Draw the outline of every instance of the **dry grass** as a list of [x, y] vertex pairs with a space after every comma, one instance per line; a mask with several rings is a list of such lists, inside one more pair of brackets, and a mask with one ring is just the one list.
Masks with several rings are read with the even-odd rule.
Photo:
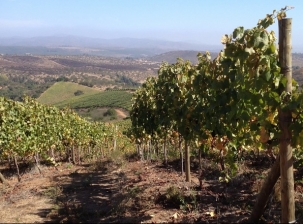
[[45, 217], [43, 217], [43, 211], [47, 212], [47, 211], [52, 209], [53, 205], [50, 199], [37, 196], [32, 196], [31, 198], [27, 198], [19, 200], [18, 199], [17, 205], [13, 204], [0, 205], [0, 218], [1, 222], [10, 223], [33, 223], [37, 222], [41, 223], [45, 221]]

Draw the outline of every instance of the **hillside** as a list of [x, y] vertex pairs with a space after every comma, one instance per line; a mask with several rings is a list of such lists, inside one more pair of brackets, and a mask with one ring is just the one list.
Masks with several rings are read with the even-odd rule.
[[78, 97], [73, 97], [60, 102], [53, 104], [58, 107], [63, 107], [68, 106], [72, 108], [79, 109], [79, 108], [100, 107], [114, 107], [123, 108], [127, 110], [130, 110], [132, 93], [125, 91], [104, 91], [90, 95], [86, 95]]
[[301, 67], [302, 68], [295, 69], [293, 70], [293, 74], [292, 74], [294, 79], [300, 84], [302, 85], [303, 83], [303, 68]]
[[[100, 91], [89, 87], [70, 82], [57, 82], [49, 88], [43, 93], [41, 95], [37, 100], [39, 102], [45, 104], [51, 104], [51, 105], [67, 100], [67, 99], [72, 100], [76, 100], [80, 98], [94, 94], [99, 93]], [[82, 94], [77, 96], [77, 92]]]
[[20, 101], [23, 95], [27, 95], [34, 98], [39, 98], [42, 93], [56, 82], [61, 81], [67, 81], [80, 84], [89, 87], [93, 87], [97, 90], [114, 89], [136, 88], [150, 76], [155, 76], [159, 67], [159, 63], [153, 62], [147, 62], [140, 59], [104, 57], [87, 55], [75, 56], [62, 56], [54, 55], [50, 56], [40, 55], [0, 55], [0, 95], [11, 99]]
[[[102, 91], [89, 87], [70, 82], [57, 82], [48, 89], [38, 98], [38, 102], [50, 105], [54, 105], [60, 108], [69, 107], [75, 110], [80, 116], [84, 117], [89, 120], [98, 121], [105, 121], [119, 120], [123, 119], [129, 116], [129, 112], [131, 105], [131, 101], [132, 93], [129, 91], [118, 90], [106, 91]], [[109, 108], [115, 108], [113, 110]], [[82, 93], [79, 95], [77, 94]]]
[[[200, 51], [190, 51], [172, 51], [150, 57], [145, 57], [137, 59], [129, 57], [121, 58], [96, 56], [90, 55], [70, 55], [66, 56], [54, 55], [49, 56], [43, 55], [0, 55], [0, 95], [11, 99], [20, 101], [23, 95], [27, 95], [35, 98], [39, 98], [43, 92], [44, 92], [55, 83], [59, 81], [67, 81], [80, 84], [88, 87], [92, 87], [97, 90], [137, 88], [149, 77], [157, 76], [157, 72], [162, 62], [175, 63], [178, 57], [189, 60], [193, 63], [197, 63], [197, 55]], [[303, 54], [293, 54], [293, 76], [301, 84], [303, 84], [302, 78], [303, 74], [301, 69], [303, 66]], [[217, 52], [211, 52], [212, 59], [217, 56]], [[202, 55], [206, 51], [201, 51]], [[55, 100], [61, 100], [61, 97]]]
[[[188, 60], [195, 64], [199, 62], [198, 61], [197, 57], [198, 53], [205, 53], [205, 51], [191, 51], [187, 50], [185, 51], [172, 51], [157, 55], [150, 57], [146, 58], [151, 61], [161, 62], [165, 62], [163, 61], [170, 63], [170, 64], [175, 63], [177, 58], [181, 58], [184, 60]], [[219, 54], [215, 52], [211, 52], [211, 57], [214, 58]]]

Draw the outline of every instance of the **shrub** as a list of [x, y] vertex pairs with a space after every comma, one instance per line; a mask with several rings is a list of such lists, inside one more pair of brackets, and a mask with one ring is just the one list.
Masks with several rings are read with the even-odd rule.
[[110, 108], [110, 110], [109, 108], [106, 112], [105, 111], [103, 115], [105, 116], [109, 116], [114, 117], [117, 115], [117, 111], [116, 113], [115, 109]]
[[75, 92], [74, 93], [75, 96], [83, 95], [84, 93], [84, 92], [80, 90], [78, 90]]

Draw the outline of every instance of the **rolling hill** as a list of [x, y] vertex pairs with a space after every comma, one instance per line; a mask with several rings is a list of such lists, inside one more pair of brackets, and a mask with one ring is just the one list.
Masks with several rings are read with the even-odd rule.
[[[120, 90], [105, 91], [101, 91], [85, 86], [70, 82], [57, 82], [52, 86], [45, 91], [37, 100], [39, 102], [45, 104], [52, 105], [56, 106], [60, 108], [68, 106], [68, 107], [76, 109], [82, 108], [86, 108], [107, 107], [111, 107], [122, 108], [130, 111], [132, 93], [128, 91]], [[75, 95], [75, 93], [81, 91], [82, 95]]]
[[60, 108], [68, 106], [68, 107], [76, 109], [83, 108], [105, 107], [109, 107], [122, 108], [128, 110], [130, 110], [131, 106], [131, 101], [132, 93], [125, 91], [104, 91], [102, 92], [101, 92], [89, 95], [86, 95], [78, 97], [72, 97], [63, 101], [53, 104], [56, 106]]
[[[69, 82], [57, 82], [49, 88], [43, 93], [41, 95], [37, 100], [39, 102], [45, 104], [53, 105], [61, 102], [67, 100], [76, 100], [83, 97], [92, 95], [100, 92], [99, 90], [95, 89], [75, 83]], [[83, 94], [77, 96], [74, 94], [78, 91], [79, 94], [81, 92], [79, 92], [80, 90]]]
[[[132, 91], [120, 90], [101, 91], [74, 83], [70, 82], [58, 82], [49, 88], [37, 99], [40, 103], [44, 104], [51, 105], [61, 108], [67, 107], [71, 108], [75, 111], [81, 116], [91, 121], [102, 121], [106, 122], [113, 121], [118, 121], [128, 117], [129, 115], [129, 110], [131, 109], [131, 105]], [[115, 109], [115, 113], [110, 116], [106, 115], [109, 111], [109, 107]], [[76, 96], [75, 93], [81, 91], [81, 95]]]

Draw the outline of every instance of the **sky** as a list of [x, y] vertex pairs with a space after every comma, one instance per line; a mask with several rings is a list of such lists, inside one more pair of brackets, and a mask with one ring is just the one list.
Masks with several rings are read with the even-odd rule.
[[[293, 6], [294, 9], [287, 11], [287, 17], [293, 19], [292, 32], [292, 39], [293, 49], [303, 49], [303, 0], [256, 0], [252, 1], [244, 0], [174, 0], [0, 0], [0, 37], [13, 37], [62, 36], [71, 35], [111, 39], [125, 37], [179, 41], [212, 45], [220, 45], [221, 37], [225, 34], [231, 34], [236, 27], [243, 26], [247, 29], [255, 26], [259, 20], [276, 10], [286, 6]], [[278, 37], [278, 22], [268, 28], [274, 31]]]

